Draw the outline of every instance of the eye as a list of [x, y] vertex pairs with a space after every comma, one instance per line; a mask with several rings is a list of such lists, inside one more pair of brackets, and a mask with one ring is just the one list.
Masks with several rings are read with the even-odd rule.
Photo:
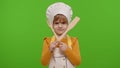
[[60, 23], [56, 22], [53, 24], [57, 24], [56, 25]]
[[67, 24], [64, 22], [62, 22], [62, 24]]

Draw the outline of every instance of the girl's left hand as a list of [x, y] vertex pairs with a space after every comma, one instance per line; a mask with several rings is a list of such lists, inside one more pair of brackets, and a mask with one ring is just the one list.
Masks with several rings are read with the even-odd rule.
[[65, 50], [66, 52], [67, 46], [65, 43], [61, 42], [59, 42], [59, 44], [60, 50], [64, 52]]

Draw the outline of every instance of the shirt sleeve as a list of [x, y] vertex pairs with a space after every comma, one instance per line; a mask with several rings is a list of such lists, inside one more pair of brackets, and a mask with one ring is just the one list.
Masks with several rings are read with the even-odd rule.
[[76, 37], [73, 41], [72, 39], [73, 42], [72, 47], [72, 49], [68, 48], [67, 49], [65, 52], [65, 53], [67, 57], [74, 66], [76, 66], [80, 64], [81, 63], [81, 59], [79, 47], [78, 39]]
[[41, 62], [43, 66], [45, 66], [49, 64], [52, 53], [50, 52], [49, 48], [50, 42], [49, 44], [48, 39], [45, 38], [44, 40], [42, 52]]

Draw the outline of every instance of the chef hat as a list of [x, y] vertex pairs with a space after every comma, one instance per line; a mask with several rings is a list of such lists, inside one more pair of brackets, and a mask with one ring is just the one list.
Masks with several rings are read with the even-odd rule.
[[47, 8], [46, 15], [49, 23], [53, 23], [54, 17], [55, 15], [60, 14], [61, 14], [65, 15], [68, 21], [68, 23], [70, 23], [72, 15], [72, 11], [71, 7], [66, 4], [62, 2], [59, 2], [55, 3], [51, 5]]

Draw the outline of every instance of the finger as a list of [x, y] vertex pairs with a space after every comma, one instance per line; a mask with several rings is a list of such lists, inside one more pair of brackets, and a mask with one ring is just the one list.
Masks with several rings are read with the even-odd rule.
[[58, 45], [60, 43], [57, 41], [56, 40], [55, 45]]
[[65, 43], [61, 42], [60, 41], [60, 45], [65, 45]]

